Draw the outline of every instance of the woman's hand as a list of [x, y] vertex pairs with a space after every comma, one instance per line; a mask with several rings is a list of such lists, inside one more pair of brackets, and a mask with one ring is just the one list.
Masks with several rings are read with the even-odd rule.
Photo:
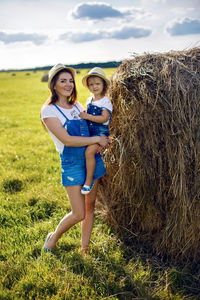
[[103, 147], [101, 146], [99, 146], [96, 153], [100, 153], [103, 149]]
[[110, 143], [110, 141], [108, 137], [104, 136], [100, 136], [100, 140], [99, 145], [103, 148], [109, 147], [108, 146]]
[[105, 139], [106, 137], [106, 143], [105, 141], [106, 145], [105, 143], [103, 147], [103, 145], [99, 145], [98, 150], [97, 148], [97, 153], [99, 153], [104, 149], [108, 148], [108, 147], [110, 143], [110, 142], [109, 138], [104, 136]]

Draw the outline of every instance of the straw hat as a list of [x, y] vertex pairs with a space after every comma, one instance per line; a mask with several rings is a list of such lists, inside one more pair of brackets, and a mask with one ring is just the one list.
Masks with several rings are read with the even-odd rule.
[[87, 79], [92, 76], [96, 76], [102, 78], [107, 84], [108, 86], [110, 82], [106, 77], [106, 75], [104, 71], [99, 67], [95, 67], [89, 71], [87, 75], [82, 78], [82, 83], [86, 88], [87, 86]]
[[50, 89], [50, 85], [51, 81], [53, 78], [59, 71], [64, 70], [69, 70], [72, 74], [74, 78], [76, 74], [76, 73], [75, 69], [74, 69], [70, 67], [66, 67], [65, 65], [58, 63], [60, 64], [57, 64], [50, 69], [48, 76], [48, 86]]

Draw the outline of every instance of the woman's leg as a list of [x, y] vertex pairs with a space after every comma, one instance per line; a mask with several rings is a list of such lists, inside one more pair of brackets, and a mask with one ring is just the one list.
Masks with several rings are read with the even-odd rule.
[[85, 217], [83, 221], [82, 222], [82, 247], [81, 249], [82, 253], [86, 253], [88, 249], [88, 244], [89, 246], [92, 231], [94, 222], [94, 215], [95, 203], [97, 192], [98, 184], [98, 180], [95, 180], [94, 186], [90, 193], [86, 195], [85, 196]]
[[85, 152], [86, 162], [86, 167], [87, 171], [86, 180], [84, 184], [85, 185], [89, 186], [91, 185], [93, 180], [93, 176], [95, 169], [96, 162], [95, 158], [95, 154], [96, 154], [99, 147], [98, 143], [87, 147]]
[[50, 249], [54, 249], [58, 240], [62, 235], [64, 233], [70, 228], [77, 223], [81, 221], [85, 218], [85, 205], [84, 196], [81, 194], [80, 189], [81, 191], [81, 186], [76, 185], [78, 186], [73, 186], [65, 187], [66, 190], [68, 195], [71, 206], [71, 212], [64, 216], [64, 217], [60, 222], [57, 227], [55, 231], [49, 238], [46, 244], [46, 248]]

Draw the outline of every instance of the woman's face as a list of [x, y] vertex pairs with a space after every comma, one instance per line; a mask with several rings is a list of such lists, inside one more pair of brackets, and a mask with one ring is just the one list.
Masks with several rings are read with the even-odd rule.
[[60, 73], [54, 87], [54, 89], [59, 97], [64, 97], [69, 98], [71, 95], [73, 91], [75, 85], [74, 84], [74, 80], [71, 74], [67, 72], [64, 72]]

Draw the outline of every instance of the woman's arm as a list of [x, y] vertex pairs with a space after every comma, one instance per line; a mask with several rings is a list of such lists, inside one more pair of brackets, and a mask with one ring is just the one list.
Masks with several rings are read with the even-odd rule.
[[92, 137], [86, 137], [72, 136], [68, 134], [65, 128], [64, 129], [61, 123], [58, 119], [53, 117], [48, 117], [50, 118], [44, 118], [43, 120], [46, 125], [51, 132], [64, 144], [67, 146], [72, 147], [77, 147], [86, 146], [94, 144], [98, 144], [103, 147], [106, 147], [109, 141], [108, 139], [109, 138], [96, 136]]
[[89, 120], [97, 123], [104, 123], [108, 121], [110, 116], [109, 112], [107, 111], [109, 110], [103, 109], [101, 115], [93, 115], [89, 114], [86, 112], [85, 111], [80, 113], [79, 116], [83, 119]]

